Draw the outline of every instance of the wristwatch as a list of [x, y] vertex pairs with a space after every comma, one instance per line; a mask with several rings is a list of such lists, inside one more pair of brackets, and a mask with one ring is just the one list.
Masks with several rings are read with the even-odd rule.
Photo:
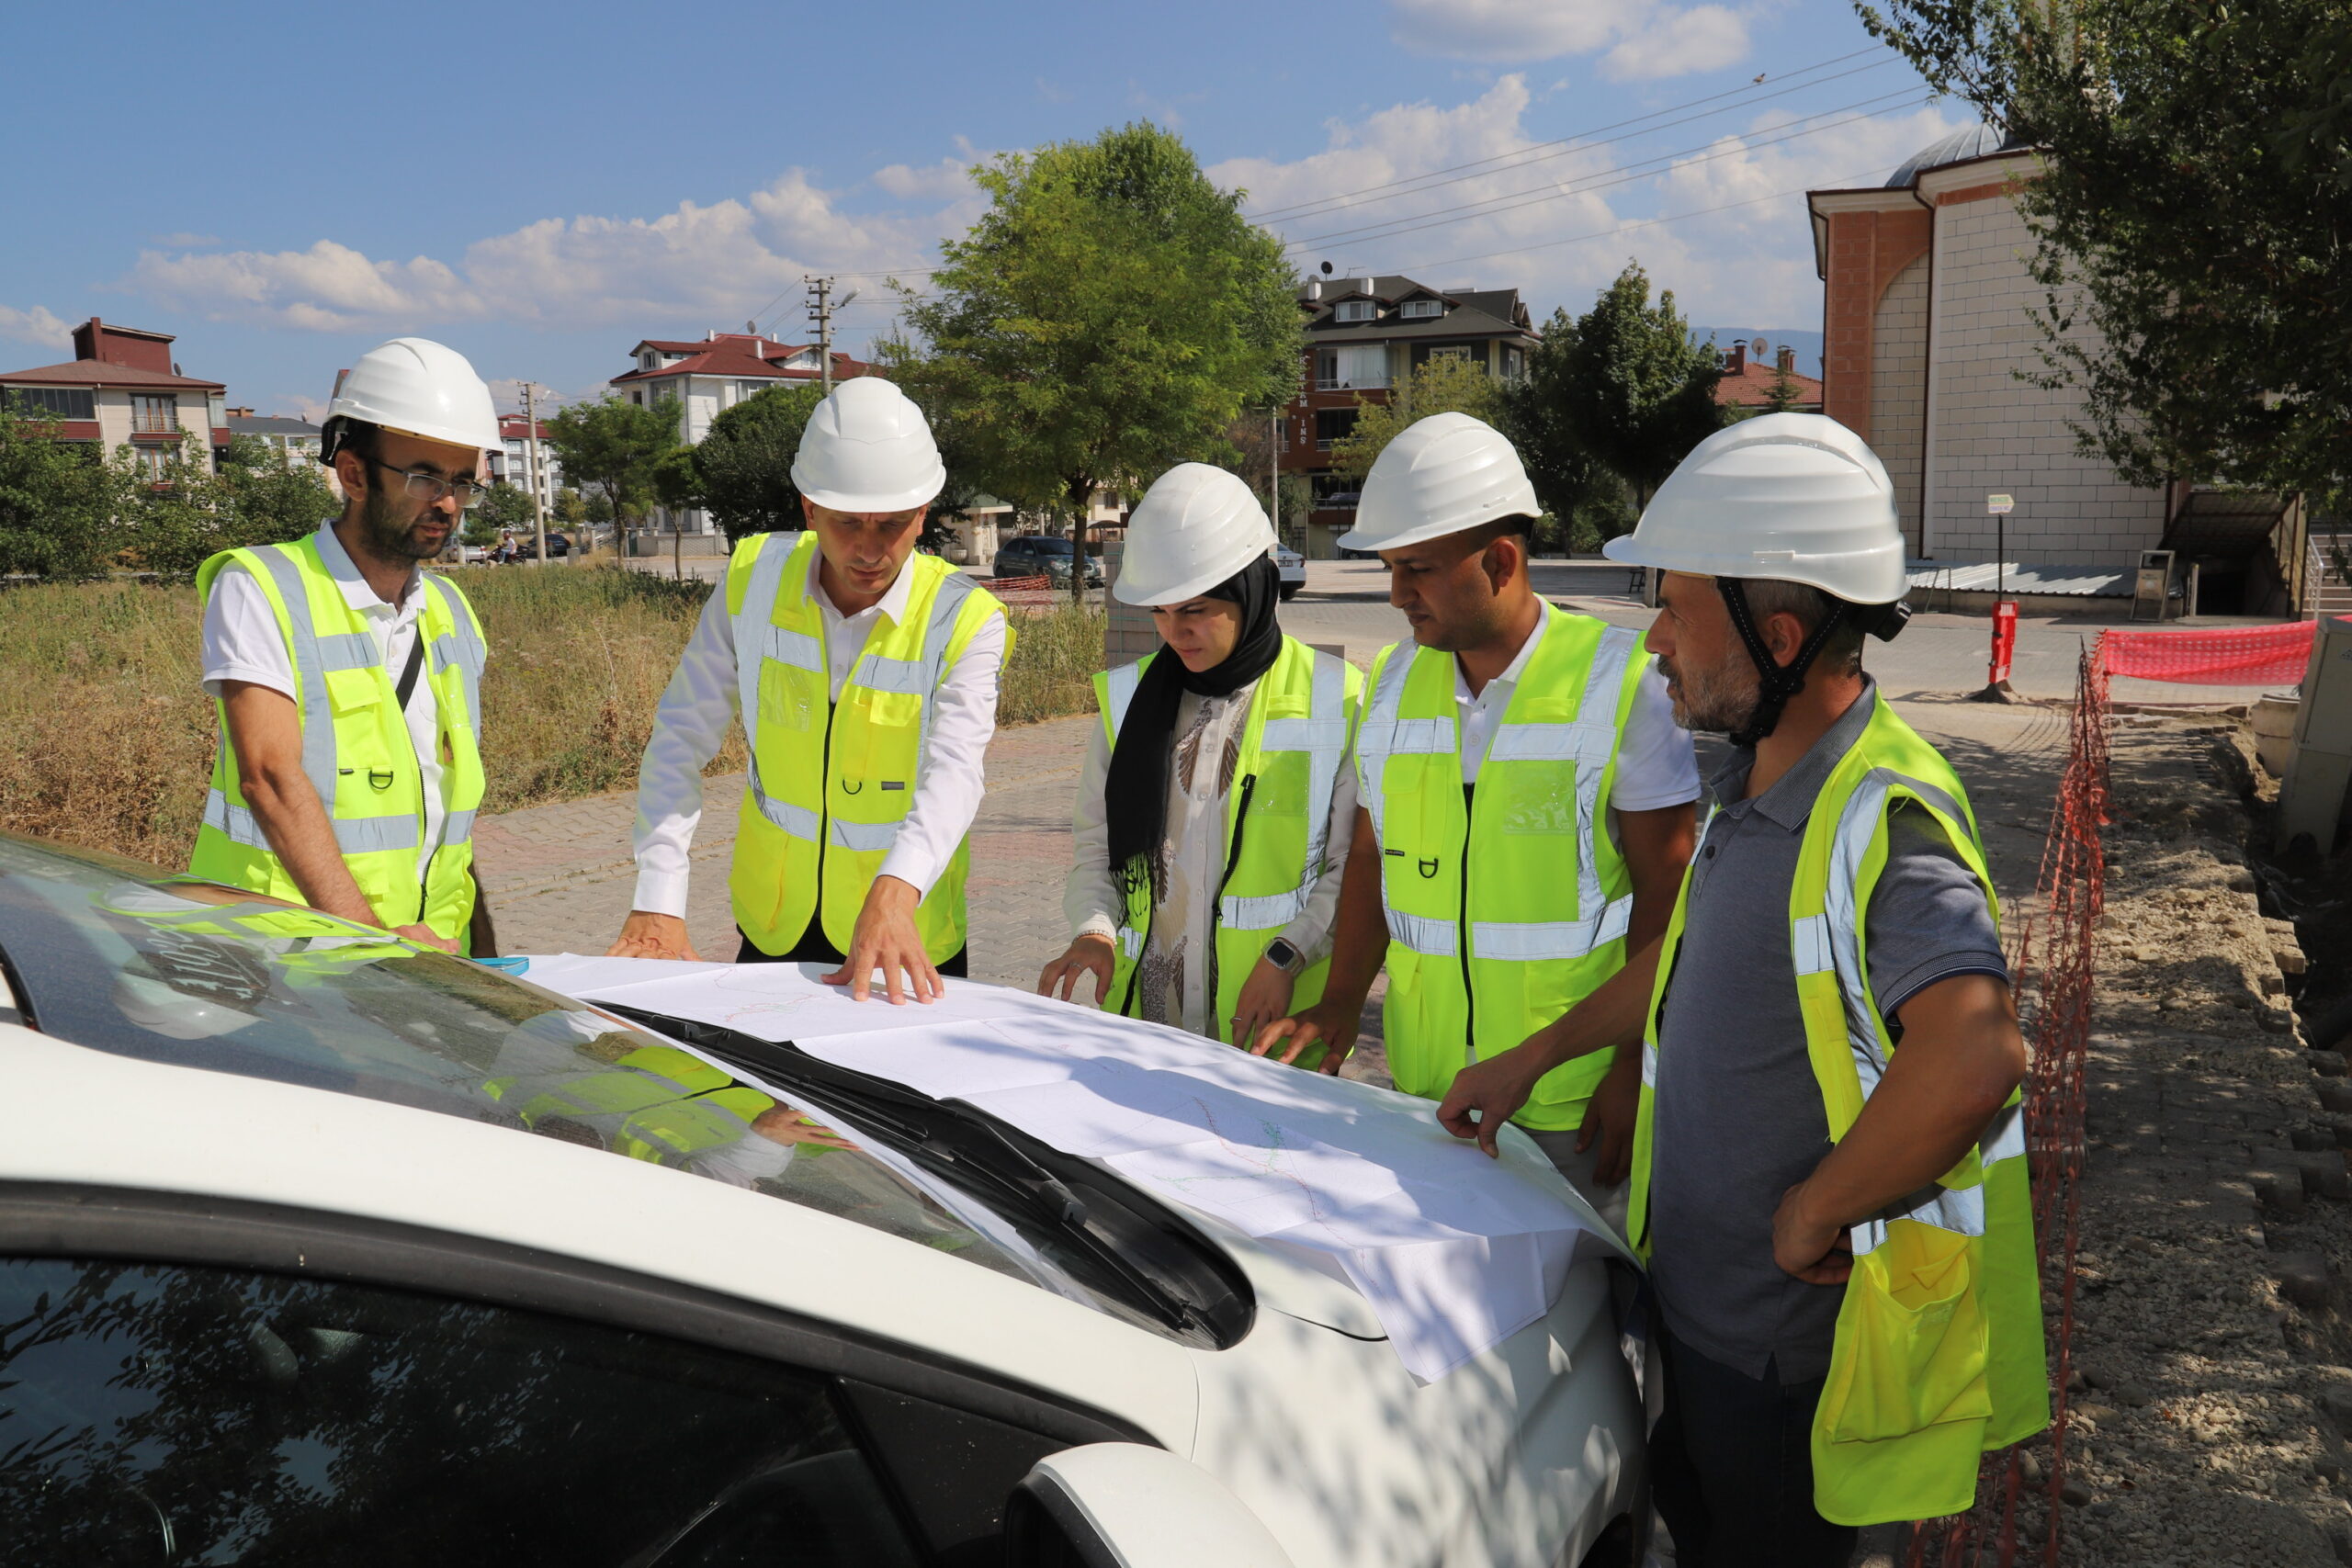
[[1263, 952], [1264, 957], [1285, 974], [1295, 976], [1305, 967], [1306, 956], [1285, 939], [1278, 937], [1269, 943]]

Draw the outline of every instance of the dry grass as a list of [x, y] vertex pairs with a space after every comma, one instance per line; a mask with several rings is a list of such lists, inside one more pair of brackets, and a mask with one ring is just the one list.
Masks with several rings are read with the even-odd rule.
[[[165, 866], [185, 865], [200, 816], [213, 753], [214, 707], [200, 693], [199, 606], [193, 588], [106, 583], [22, 587], [0, 592], [0, 828], [120, 852]], [[488, 812], [575, 797], [632, 785], [655, 705], [707, 594], [707, 585], [619, 570], [469, 569], [454, 573], [481, 615], [492, 650], [483, 693]], [[1002, 723], [1025, 723], [1091, 707], [1091, 674], [1101, 666], [1103, 613], [1065, 608], [1014, 615], [1019, 635], [1000, 702]], [[723, 773], [744, 766], [739, 733], [710, 767]]]

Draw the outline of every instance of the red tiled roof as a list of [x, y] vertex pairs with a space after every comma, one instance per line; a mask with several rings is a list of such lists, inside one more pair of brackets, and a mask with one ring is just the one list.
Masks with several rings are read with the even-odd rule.
[[[1779, 375], [1773, 367], [1747, 360], [1736, 370], [1726, 368], [1718, 382], [1714, 398], [1720, 405], [1747, 407], [1767, 405]], [[1818, 409], [1823, 400], [1823, 381], [1791, 370], [1789, 378], [1796, 390], [1796, 404]]]
[[223, 391], [226, 384], [172, 375], [95, 360], [78, 360], [52, 366], [0, 374], [0, 383], [40, 385], [62, 385]]

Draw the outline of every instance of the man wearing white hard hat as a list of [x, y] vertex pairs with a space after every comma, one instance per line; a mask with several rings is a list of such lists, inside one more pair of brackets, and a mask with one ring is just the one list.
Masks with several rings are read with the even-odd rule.
[[791, 473], [808, 527], [798, 534], [756, 535], [736, 545], [722, 591], [709, 600], [659, 706], [641, 767], [636, 839], [639, 873], [634, 904], [612, 955], [695, 958], [685, 927], [689, 848], [702, 806], [702, 772], [740, 713], [752, 757], [729, 875], [730, 906], [742, 942], [736, 960], [818, 962], [839, 965], [824, 977], [865, 1000], [877, 967], [891, 1002], [936, 998], [940, 976], [966, 974], [967, 833], [983, 793], [983, 754], [994, 729], [999, 676], [1011, 637], [1003, 604], [944, 561], [914, 549], [946, 473], [922, 412], [892, 382], [865, 377], [842, 383], [811, 413]]
[[1075, 816], [1076, 861], [1065, 894], [1073, 936], [1068, 951], [1041, 973], [1039, 992], [1076, 998], [1081, 976], [1093, 975], [1095, 1000], [1110, 1010], [1245, 1045], [1261, 1026], [1321, 995], [1329, 934], [1356, 807], [1346, 759], [1362, 678], [1351, 665], [1282, 634], [1275, 616], [1281, 589], [1272, 525], [1250, 486], [1226, 470], [1187, 462], [1156, 480], [1132, 513], [1114, 592], [1123, 602], [1148, 606], [1164, 647], [1144, 659], [1094, 677], [1102, 726], [1091, 736]]
[[321, 459], [334, 468], [345, 499], [343, 513], [298, 543], [228, 550], [202, 565], [204, 686], [219, 704], [220, 739], [192, 874], [310, 906], [447, 950], [486, 955], [493, 946], [472, 870], [471, 825], [482, 795], [480, 684], [487, 647], [467, 599], [448, 579], [419, 570], [447, 547], [465, 508], [480, 491], [482, 453], [502, 444], [490, 391], [460, 354], [427, 339], [397, 338], [368, 352], [339, 382], [322, 432]]
[[[1714, 803], [1657, 964], [1660, 986], [1606, 987], [1579, 1010], [1579, 1049], [1642, 1040], [1645, 1055], [1628, 1238], [1646, 1256], [1663, 1322], [1666, 1408], [1651, 1446], [1657, 1503], [1684, 1562], [1749, 1562], [1770, 1541], [1775, 1562], [1844, 1564], [1860, 1525], [1958, 1514], [1970, 1507], [1981, 1454], [2027, 1438], [2048, 1420], [2039, 1291], [2018, 1086], [2025, 1068], [1983, 846], [1960, 778], [1894, 711], [1860, 667], [1864, 636], [1894, 637], [1907, 613], [1904, 543], [1886, 472], [1859, 436], [1820, 415], [1772, 414], [1737, 423], [1702, 442], [1659, 491], [1633, 535], [1607, 547], [1612, 558], [1665, 571], [1661, 611], [1648, 637], [1685, 723], [1730, 735], [1736, 751], [1711, 784]], [[1546, 1039], [1462, 1074], [1442, 1114], [1460, 1135], [1479, 1136], [1562, 1058]]]
[[[1450, 412], [1416, 422], [1381, 451], [1367, 479], [1347, 547], [1377, 551], [1390, 570], [1391, 602], [1411, 623], [1415, 644], [1388, 647], [1375, 661], [1355, 749], [1362, 807], [1344, 890], [1330, 986], [1321, 1004], [1269, 1031], [1257, 1048], [1329, 1041], [1328, 1069], [1350, 1048], [1367, 988], [1385, 961], [1388, 975], [1383, 1041], [1398, 1088], [1441, 1100], [1464, 1065], [1497, 1056], [1548, 1028], [1663, 931], [1691, 840], [1698, 781], [1691, 746], [1634, 633], [1548, 604], [1531, 587], [1529, 534], [1541, 507], [1511, 444], [1479, 420]], [[1574, 1061], [1536, 1083], [1516, 1116], [1559, 1168], [1608, 1213], [1629, 1162], [1640, 1062], [1630, 1053]]]

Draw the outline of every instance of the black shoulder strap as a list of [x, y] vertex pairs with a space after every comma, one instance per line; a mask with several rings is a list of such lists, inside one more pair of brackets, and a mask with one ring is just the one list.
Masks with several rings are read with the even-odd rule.
[[425, 632], [420, 616], [405, 665], [396, 683], [396, 707], [404, 712], [421, 672], [424, 654]]

